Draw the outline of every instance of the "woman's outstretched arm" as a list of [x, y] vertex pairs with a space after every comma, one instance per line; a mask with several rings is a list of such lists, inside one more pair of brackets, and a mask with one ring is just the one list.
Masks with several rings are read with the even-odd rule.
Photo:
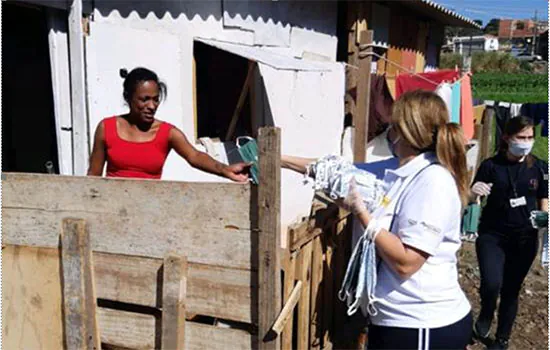
[[306, 172], [307, 165], [318, 160], [313, 158], [306, 158], [293, 156], [283, 155], [281, 157], [281, 167], [295, 171], [304, 175]]

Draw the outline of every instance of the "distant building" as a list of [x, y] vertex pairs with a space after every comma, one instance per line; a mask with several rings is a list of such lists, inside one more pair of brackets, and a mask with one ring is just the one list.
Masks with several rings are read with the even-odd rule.
[[498, 36], [499, 39], [506, 39], [523, 38], [531, 36], [535, 33], [535, 29], [536, 25], [535, 21], [528, 19], [523, 20], [507, 19], [501, 19], [499, 23], [499, 27]]
[[478, 36], [473, 36], [455, 37], [448, 43], [448, 47], [452, 52], [462, 54], [466, 54], [478, 52], [499, 51], [499, 42], [497, 37], [490, 35], [480, 35]]

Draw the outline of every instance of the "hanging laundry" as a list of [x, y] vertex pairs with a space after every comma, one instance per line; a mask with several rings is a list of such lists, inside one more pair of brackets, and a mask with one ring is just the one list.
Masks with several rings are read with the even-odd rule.
[[532, 119], [535, 125], [541, 124], [542, 126], [541, 132], [541, 136], [548, 137], [548, 103], [528, 103], [522, 105], [521, 111], [521, 115], [528, 117]]
[[375, 137], [383, 132], [391, 121], [391, 111], [394, 100], [387, 85], [385, 77], [374, 74], [371, 74], [371, 82], [370, 97], [369, 112], [368, 141], [371, 141]]
[[472, 98], [471, 79], [470, 74], [466, 74], [460, 81], [460, 94], [461, 98], [460, 107], [460, 123], [462, 127], [464, 132], [464, 136], [469, 140], [473, 138], [474, 134], [474, 122], [473, 103]]
[[396, 99], [405, 92], [420, 89], [434, 91], [441, 82], [452, 82], [458, 79], [460, 74], [458, 71], [452, 70], [438, 70], [440, 71], [425, 73], [421, 73], [413, 75], [411, 74], [400, 74], [396, 80]]
[[459, 124], [460, 122], [460, 110], [461, 96], [460, 98], [461, 87], [460, 82], [457, 82], [452, 85], [451, 90], [452, 88], [451, 111], [451, 122]]
[[515, 103], [511, 103], [511, 108], [510, 106], [511, 112], [511, 118], [513, 118], [521, 115], [521, 110], [522, 104]]
[[483, 116], [484, 110], [485, 112], [486, 106], [484, 105], [477, 105], [473, 107], [474, 115], [474, 120], [475, 124], [481, 124], [482, 122]]
[[452, 108], [451, 110], [452, 98], [452, 91], [451, 84], [447, 83], [441, 83], [437, 88], [435, 92], [438, 95], [442, 98], [446, 105], [448, 114], [448, 121], [452, 120], [451, 119], [451, 114]]

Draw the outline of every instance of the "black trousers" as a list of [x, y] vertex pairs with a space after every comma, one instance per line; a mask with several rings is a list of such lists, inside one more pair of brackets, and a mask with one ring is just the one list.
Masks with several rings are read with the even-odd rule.
[[538, 244], [537, 231], [531, 229], [523, 232], [506, 235], [494, 232], [481, 232], [476, 241], [476, 250], [480, 271], [481, 281], [480, 285], [481, 309], [476, 325], [479, 332], [483, 335], [488, 333], [496, 309], [498, 296], [500, 295], [500, 303], [498, 311], [498, 323], [496, 336], [505, 339], [509, 339], [516, 316], [518, 307], [518, 298], [524, 280], [537, 254]]
[[457, 349], [461, 350], [465, 349], [471, 339], [473, 319], [470, 311], [465, 317], [453, 324], [444, 327], [427, 329], [410, 328], [390, 327], [370, 325], [368, 329], [368, 340], [367, 349], [386, 349], [390, 350], [399, 349]]

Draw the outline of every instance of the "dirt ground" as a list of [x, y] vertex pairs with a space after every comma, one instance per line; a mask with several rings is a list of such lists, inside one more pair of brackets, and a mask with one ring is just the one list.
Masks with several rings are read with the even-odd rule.
[[[541, 266], [540, 254], [535, 260], [525, 281], [521, 292], [518, 313], [510, 341], [510, 349], [514, 350], [535, 349], [548, 349], [548, 272]], [[474, 317], [477, 317], [479, 310], [480, 300], [478, 292], [479, 284], [479, 271], [475, 251], [475, 243], [464, 241], [459, 256], [459, 276], [460, 282], [471, 303], [474, 310]], [[470, 350], [480, 350], [486, 347], [478, 342], [469, 347]], [[493, 337], [496, 329], [496, 316], [491, 329]]]

